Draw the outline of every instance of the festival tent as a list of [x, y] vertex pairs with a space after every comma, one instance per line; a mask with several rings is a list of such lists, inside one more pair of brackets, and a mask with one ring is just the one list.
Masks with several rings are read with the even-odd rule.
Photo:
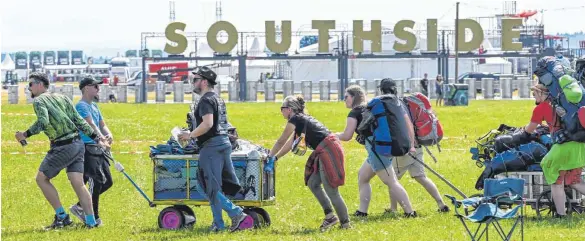
[[2, 70], [14, 70], [15, 68], [15, 64], [10, 55], [11, 54], [6, 54], [4, 61], [2, 61], [0, 68]]

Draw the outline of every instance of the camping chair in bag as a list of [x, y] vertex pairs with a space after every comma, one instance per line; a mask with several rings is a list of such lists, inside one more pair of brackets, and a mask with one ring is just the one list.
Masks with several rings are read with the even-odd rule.
[[[455, 216], [459, 218], [468, 233], [473, 241], [480, 240], [485, 233], [486, 240], [489, 240], [489, 228], [490, 224], [494, 227], [502, 239], [506, 241], [510, 239], [518, 223], [520, 222], [521, 230], [521, 236], [523, 241], [524, 207], [524, 202], [522, 198], [525, 180], [517, 178], [506, 178], [502, 179], [486, 179], [484, 183], [484, 197], [479, 197], [469, 198], [462, 200], [456, 200], [453, 196], [444, 195], [450, 199], [455, 207]], [[515, 222], [507, 234], [498, 221], [503, 219], [515, 219]], [[474, 233], [472, 233], [465, 220], [480, 224]], [[465, 215], [461, 214], [458, 210], [462, 205], [465, 211]], [[520, 209], [520, 215], [517, 214]]]

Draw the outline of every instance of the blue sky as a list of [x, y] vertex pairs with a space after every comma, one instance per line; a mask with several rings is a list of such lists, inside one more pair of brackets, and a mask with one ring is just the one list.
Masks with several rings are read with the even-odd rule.
[[[169, 21], [169, 0], [52, 0], [48, 1], [28, 0], [3, 1], [0, 9], [1, 19], [0, 27], [1, 37], [0, 47], [3, 53], [20, 50], [79, 49], [89, 52], [101, 49], [138, 49], [140, 45], [140, 33], [148, 31], [155, 32], [163, 32]], [[455, 17], [454, 1], [422, 0], [397, 1], [391, 0], [363, 0], [342, 2], [338, 0], [296, 0], [292, 1], [276, 0], [223, 0], [223, 19], [232, 22], [239, 31], [264, 31], [264, 20], [292, 20], [293, 31], [305, 24], [310, 28], [311, 19], [333, 19], [340, 23], [351, 25], [351, 20], [366, 20], [379, 19], [389, 25], [403, 19], [410, 19], [424, 24], [426, 18], [440, 18], [441, 25], [452, 25]], [[176, 20], [187, 23], [187, 31], [205, 31], [215, 20], [215, 0], [176, 0]], [[585, 31], [585, 8], [544, 11], [544, 21], [547, 33]], [[493, 15], [502, 11], [503, 1], [469, 1], [461, 1], [460, 14], [461, 18]], [[534, 9], [555, 9], [585, 5], [584, 0], [517, 0], [517, 10]], [[163, 49], [165, 41], [149, 41], [150, 49]]]

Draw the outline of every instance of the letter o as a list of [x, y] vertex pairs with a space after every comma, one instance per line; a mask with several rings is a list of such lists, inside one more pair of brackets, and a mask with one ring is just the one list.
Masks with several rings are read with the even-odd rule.
[[[220, 53], [227, 53], [231, 52], [238, 42], [238, 34], [235, 26], [230, 23], [226, 21], [218, 21], [211, 25], [207, 33], [207, 40], [209, 45], [215, 52]], [[227, 32], [228, 35], [228, 39], [226, 43], [220, 43], [217, 39], [217, 34], [222, 30]]]

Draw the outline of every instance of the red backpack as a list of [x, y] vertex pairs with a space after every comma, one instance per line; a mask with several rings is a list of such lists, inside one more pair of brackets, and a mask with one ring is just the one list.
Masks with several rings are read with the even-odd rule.
[[416, 139], [419, 145], [428, 146], [438, 145], [443, 137], [443, 129], [436, 115], [432, 111], [429, 99], [421, 93], [417, 92], [409, 96], [404, 97], [403, 101], [406, 105], [410, 115], [414, 128]]

